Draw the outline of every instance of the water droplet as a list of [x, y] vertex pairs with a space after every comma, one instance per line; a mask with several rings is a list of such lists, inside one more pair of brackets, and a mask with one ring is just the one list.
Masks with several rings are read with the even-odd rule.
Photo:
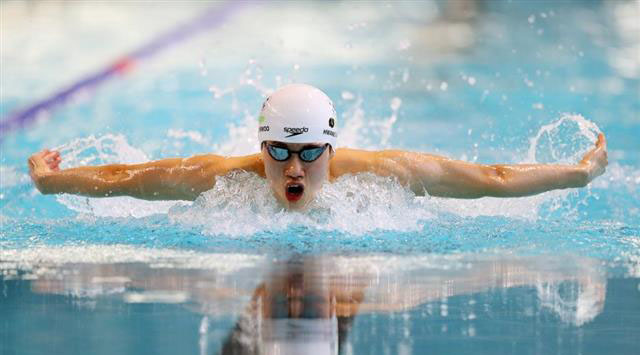
[[485, 89], [483, 92], [481, 99], [481, 102], [483, 102], [487, 97], [490, 93], [490, 91]]
[[343, 100], [353, 100], [355, 98], [354, 94], [348, 91], [342, 91], [341, 96]]
[[392, 98], [390, 106], [393, 111], [397, 111], [400, 107], [402, 103], [402, 100], [400, 99], [401, 98], [396, 97]]
[[199, 60], [200, 73], [202, 76], [206, 76], [207, 74], [206, 62], [204, 58], [203, 58]]
[[528, 78], [524, 78], [524, 83], [529, 87], [533, 87], [534, 85], [534, 83], [530, 80]]
[[406, 50], [411, 47], [411, 41], [407, 39], [403, 39], [398, 43], [396, 48], [398, 51], [402, 51]]
[[531, 25], [532, 24], [534, 23], [536, 18], [535, 19], [535, 15], [531, 15], [528, 17], [528, 21]]
[[440, 84], [440, 90], [445, 91], [448, 89], [448, 83], [444, 81]]
[[468, 80], [469, 85], [474, 86], [476, 83], [476, 79], [473, 77], [469, 77]]

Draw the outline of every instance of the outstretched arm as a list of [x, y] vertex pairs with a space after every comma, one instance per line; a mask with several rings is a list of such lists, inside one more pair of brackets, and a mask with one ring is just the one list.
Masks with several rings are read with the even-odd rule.
[[216, 176], [224, 175], [232, 170], [241, 169], [264, 175], [264, 170], [260, 154], [227, 158], [215, 155], [203, 155], [186, 158], [167, 159], [138, 164], [119, 164], [81, 167], [59, 170], [60, 154], [55, 151], [44, 150], [31, 156], [28, 160], [30, 175], [36, 186], [43, 194], [67, 193], [93, 197], [128, 196], [149, 200], [193, 200], [201, 193], [214, 187]]
[[607, 163], [606, 141], [603, 134], [600, 134], [594, 148], [586, 154], [578, 164], [570, 165], [530, 164], [508, 165], [485, 165], [453, 160], [438, 156], [420, 153], [391, 150], [375, 152], [347, 149], [338, 149], [331, 165], [331, 174], [333, 178], [349, 173], [372, 172], [379, 175], [397, 177], [401, 183], [409, 185], [413, 192], [419, 195], [427, 194], [434, 196], [462, 198], [476, 198], [488, 196], [499, 197], [516, 197], [532, 195], [556, 189], [583, 187], [596, 177], [604, 173]]

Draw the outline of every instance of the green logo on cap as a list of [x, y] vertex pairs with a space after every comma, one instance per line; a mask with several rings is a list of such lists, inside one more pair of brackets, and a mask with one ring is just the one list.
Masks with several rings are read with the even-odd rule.
[[265, 122], [265, 117], [262, 115], [260, 115], [259, 118], [259, 123], [262, 124]]

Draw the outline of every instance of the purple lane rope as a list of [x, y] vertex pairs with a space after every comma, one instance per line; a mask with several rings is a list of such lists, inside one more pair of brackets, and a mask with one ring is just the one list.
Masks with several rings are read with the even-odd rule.
[[15, 129], [22, 128], [35, 120], [38, 116], [66, 103], [77, 93], [82, 90], [94, 89], [109, 79], [122, 74], [132, 69], [134, 65], [164, 49], [197, 33], [223, 23], [228, 16], [247, 2], [243, 1], [229, 1], [220, 6], [215, 6], [209, 9], [189, 22], [158, 36], [147, 44], [120, 58], [101, 70], [82, 78], [73, 84], [23, 109], [11, 113], [0, 122], [0, 140], [4, 138], [6, 134]]

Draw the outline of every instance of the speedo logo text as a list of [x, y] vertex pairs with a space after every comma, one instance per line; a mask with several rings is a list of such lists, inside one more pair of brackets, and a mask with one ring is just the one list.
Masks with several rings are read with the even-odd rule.
[[286, 138], [299, 135], [308, 132], [308, 128], [306, 127], [284, 127], [284, 131], [285, 133], [289, 133], [290, 134], [284, 138]]

